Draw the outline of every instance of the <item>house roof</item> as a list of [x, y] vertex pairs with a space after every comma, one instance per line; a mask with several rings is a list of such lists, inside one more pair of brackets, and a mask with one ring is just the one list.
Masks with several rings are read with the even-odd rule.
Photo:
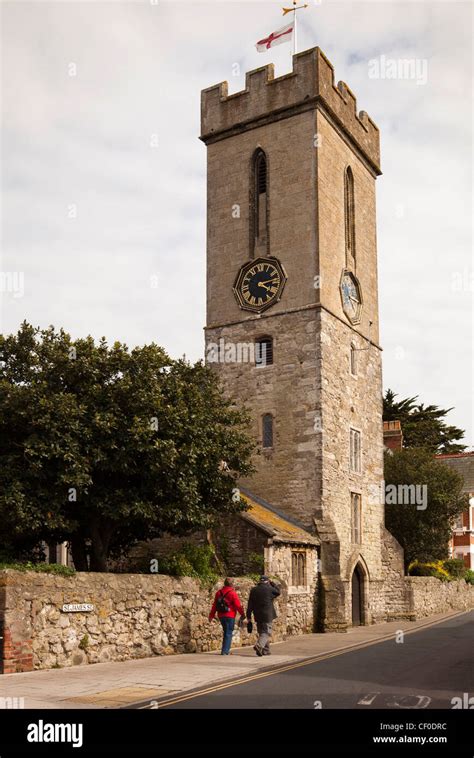
[[464, 483], [463, 492], [468, 493], [474, 493], [474, 452], [467, 452], [465, 453], [442, 454], [435, 456], [437, 460], [446, 464], [451, 468], [457, 471], [464, 479]]
[[314, 545], [318, 545], [320, 542], [316, 536], [311, 534], [307, 531], [295, 520], [280, 512], [276, 508], [260, 498], [245, 490], [241, 490], [241, 498], [249, 506], [248, 510], [240, 513], [239, 516], [246, 521], [262, 531], [270, 537], [276, 542], [296, 544]]

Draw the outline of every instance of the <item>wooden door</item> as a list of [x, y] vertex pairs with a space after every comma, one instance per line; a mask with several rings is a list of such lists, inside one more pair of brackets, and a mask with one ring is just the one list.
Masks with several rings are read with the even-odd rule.
[[357, 626], [361, 625], [362, 617], [361, 611], [362, 593], [362, 579], [360, 571], [356, 565], [352, 577], [352, 625]]

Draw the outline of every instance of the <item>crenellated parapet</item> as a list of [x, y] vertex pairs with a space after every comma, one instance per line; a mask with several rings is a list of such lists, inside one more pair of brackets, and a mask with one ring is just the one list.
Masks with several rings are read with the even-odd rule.
[[247, 73], [245, 90], [229, 95], [226, 81], [203, 90], [201, 94], [201, 138], [206, 144], [281, 118], [285, 118], [298, 112], [321, 107], [355, 144], [364, 155], [376, 172], [380, 174], [380, 157], [379, 130], [364, 110], [358, 113], [356, 98], [347, 85], [341, 81], [336, 86], [333, 66], [318, 46], [293, 56], [293, 72], [277, 78], [274, 77], [274, 66], [270, 64]]

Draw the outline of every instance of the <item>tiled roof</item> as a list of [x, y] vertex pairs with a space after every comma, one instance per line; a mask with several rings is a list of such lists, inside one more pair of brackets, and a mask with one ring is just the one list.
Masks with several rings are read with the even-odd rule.
[[239, 514], [242, 518], [265, 533], [276, 542], [297, 544], [318, 545], [319, 541], [316, 536], [309, 533], [295, 521], [276, 509], [270, 504], [247, 491], [241, 491], [241, 498], [250, 506], [248, 510]]
[[436, 460], [446, 464], [464, 477], [464, 486], [463, 491], [467, 493], [474, 493], [474, 452], [466, 452], [468, 453], [442, 454], [436, 456]]

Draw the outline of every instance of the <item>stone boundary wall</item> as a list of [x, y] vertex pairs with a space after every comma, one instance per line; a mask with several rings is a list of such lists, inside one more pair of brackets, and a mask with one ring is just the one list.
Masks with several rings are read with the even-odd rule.
[[399, 619], [410, 619], [410, 606], [408, 598], [408, 587], [404, 573], [404, 551], [394, 536], [383, 526], [382, 531], [382, 541], [383, 549], [382, 553], [383, 579], [380, 590], [381, 603], [386, 621], [393, 621]]
[[474, 585], [467, 584], [464, 580], [445, 582], [433, 577], [405, 577], [405, 584], [407, 596], [407, 606], [410, 618], [414, 620], [442, 613], [447, 613], [453, 611], [465, 611], [474, 609]]
[[[190, 652], [204, 652], [220, 649], [221, 628], [217, 621], [208, 623], [208, 615], [215, 592], [222, 583], [206, 589], [198, 580], [186, 577], [176, 578], [160, 575], [78, 573], [70, 577], [32, 572], [0, 570], [0, 628], [4, 636], [0, 662], [2, 674], [111, 661], [122, 661], [130, 659]], [[415, 620], [444, 612], [469, 610], [474, 608], [474, 587], [464, 581], [442, 582], [432, 577], [404, 577], [405, 609], [398, 606], [398, 615]], [[279, 616], [274, 625], [273, 641], [283, 640], [287, 635], [298, 635], [308, 631], [307, 597], [301, 598], [303, 613], [295, 613], [298, 597], [288, 597], [287, 585], [282, 581], [282, 594], [275, 603]], [[253, 583], [250, 578], [235, 578], [235, 586], [245, 607]], [[256, 637], [236, 628], [233, 646], [253, 645]], [[88, 612], [64, 612], [61, 606], [71, 603], [90, 603], [94, 608]], [[387, 620], [393, 620], [395, 615], [389, 614]]]
[[[117, 661], [161, 655], [212, 651], [220, 648], [222, 636], [221, 625], [216, 621], [209, 623], [208, 616], [216, 589], [222, 586], [222, 582], [211, 588], [204, 587], [198, 580], [186, 577], [176, 578], [163, 575], [78, 573], [70, 577], [36, 572], [22, 572], [9, 569], [0, 571], [0, 626], [4, 629], [2, 673], [10, 673], [111, 661]], [[282, 594], [275, 603], [279, 617], [274, 624], [273, 641], [285, 639], [287, 628], [287, 586], [282, 582]], [[253, 581], [247, 578], [235, 578], [235, 586], [245, 607]], [[233, 646], [254, 645], [256, 637], [236, 628]], [[63, 612], [62, 605], [74, 603], [88, 603], [94, 605], [91, 612]], [[291, 627], [292, 634], [302, 633], [293, 616]]]

